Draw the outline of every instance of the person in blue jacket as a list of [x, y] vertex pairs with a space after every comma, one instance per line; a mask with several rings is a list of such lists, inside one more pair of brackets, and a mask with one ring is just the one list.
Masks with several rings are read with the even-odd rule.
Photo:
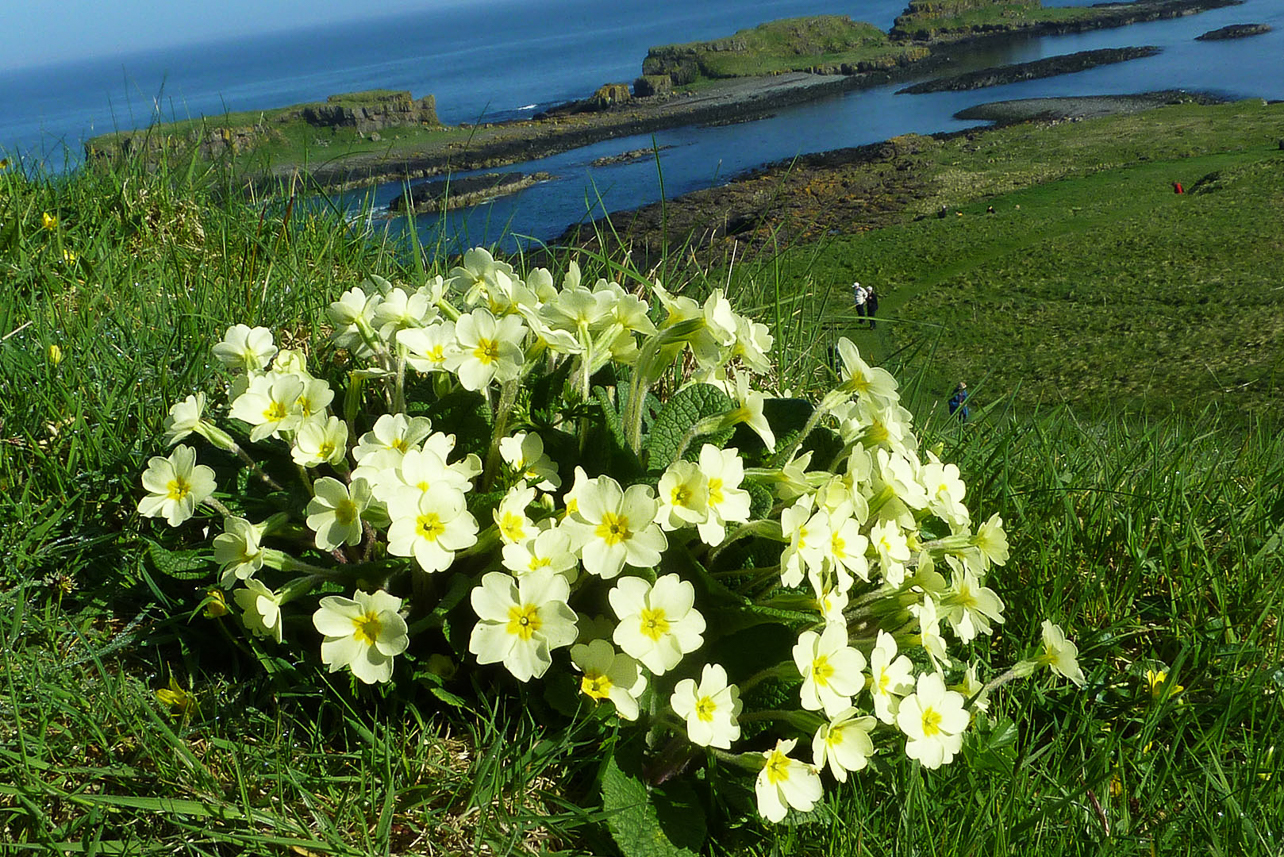
[[951, 398], [949, 399], [948, 406], [950, 414], [958, 417], [961, 422], [966, 422], [971, 414], [967, 404], [968, 394], [966, 382], [959, 382]]

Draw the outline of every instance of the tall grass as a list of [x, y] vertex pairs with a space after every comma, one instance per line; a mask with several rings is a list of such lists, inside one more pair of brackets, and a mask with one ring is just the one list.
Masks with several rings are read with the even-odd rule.
[[[11, 295], [0, 307], [0, 838], [2, 853], [385, 854], [607, 852], [595, 783], [596, 728], [550, 713], [536, 691], [457, 681], [447, 693], [381, 697], [248, 652], [205, 594], [213, 571], [197, 555], [184, 567], [160, 564], [147, 547], [157, 530], [136, 516], [137, 482], [169, 403], [216, 383], [208, 347], [232, 323], [266, 324], [300, 345], [315, 334], [323, 305], [371, 273], [414, 284], [446, 263], [350, 230], [337, 213], [286, 202], [257, 205], [231, 196], [184, 163], [153, 172], [129, 167], [57, 178], [0, 173], [0, 263]], [[727, 814], [714, 816], [706, 850], [718, 854], [1280, 854], [1284, 804], [1277, 736], [1284, 733], [1284, 667], [1277, 624], [1284, 552], [1284, 441], [1266, 426], [1198, 414], [1148, 422], [1132, 415], [1076, 419], [1068, 409], [1010, 415], [1001, 400], [963, 426], [945, 417], [907, 355], [903, 381], [929, 443], [960, 464], [974, 509], [1001, 512], [1012, 539], [1012, 561], [991, 578], [1007, 605], [1007, 620], [988, 654], [997, 664], [1024, 655], [1045, 616], [1063, 624], [1078, 639], [1089, 684], [1082, 692], [1041, 678], [1005, 688], [992, 702], [980, 742], [948, 769], [927, 774], [885, 756], [829, 796], [817, 824], [773, 828]], [[671, 259], [665, 285], [732, 289], [732, 299], [777, 328], [779, 386], [805, 392], [825, 379], [828, 340], [851, 326], [822, 282], [801, 289], [790, 268], [764, 264], [739, 274], [705, 275]], [[587, 258], [589, 276], [641, 277], [618, 259]], [[830, 326], [817, 335], [815, 306]]]

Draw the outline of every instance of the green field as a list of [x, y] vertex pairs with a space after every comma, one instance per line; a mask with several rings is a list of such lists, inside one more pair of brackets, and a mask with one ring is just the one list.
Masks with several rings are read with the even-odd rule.
[[[1005, 664], [1024, 654], [1047, 616], [1077, 639], [1088, 684], [1082, 691], [1042, 676], [1004, 688], [992, 701], [987, 745], [934, 773], [885, 755], [829, 793], [815, 823], [769, 826], [697, 788], [710, 825], [698, 852], [719, 855], [1024, 855], [1281, 854], [1284, 659], [1278, 625], [1284, 562], [1284, 442], [1279, 433], [1282, 292], [1280, 109], [1243, 105], [1015, 129], [945, 142], [930, 154], [946, 166], [922, 220], [812, 244], [734, 270], [729, 294], [778, 330], [773, 372], [781, 388], [817, 389], [830, 336], [852, 329], [863, 349], [895, 367], [926, 443], [961, 466], [969, 507], [1003, 514], [1013, 560], [989, 579], [1007, 604], [1007, 621], [981, 659]], [[160, 425], [169, 405], [194, 391], [219, 392], [209, 348], [230, 323], [269, 324], [286, 343], [317, 333], [320, 309], [371, 273], [414, 286], [455, 260], [420, 269], [407, 249], [350, 230], [337, 213], [287, 204], [252, 205], [184, 168], [158, 171], [127, 163], [116, 169], [33, 177], [0, 171], [0, 260], [8, 295], [0, 305], [0, 853], [15, 854], [614, 854], [599, 790], [596, 724], [564, 720], [508, 681], [454, 684], [454, 706], [423, 689], [383, 696], [299, 663], [288, 679], [203, 604], [216, 572], [207, 555], [176, 564], [151, 545], [203, 545], [198, 523], [174, 536], [136, 513], [139, 473], [161, 448]], [[882, 325], [870, 335], [839, 305], [852, 278], [886, 287]], [[962, 427], [945, 415], [941, 397], [963, 376], [976, 391], [974, 419]], [[693, 269], [675, 254], [665, 268], [665, 286], [693, 292], [728, 281]], [[580, 256], [588, 282], [601, 274], [634, 283], [626, 263]], [[1147, 670], [1169, 677], [1152, 689]]]
[[[922, 144], [912, 166], [922, 192], [895, 226], [805, 241], [762, 266], [747, 262], [739, 272], [746, 281], [779, 276], [800, 285], [801, 318], [819, 316], [833, 337], [846, 332], [885, 358], [913, 353], [925, 362], [931, 395], [943, 402], [958, 380], [967, 380], [986, 402], [1012, 402], [1024, 409], [1068, 403], [1083, 413], [1149, 412], [1195, 415], [1210, 407], [1228, 416], [1277, 418], [1284, 385], [1284, 294], [1277, 281], [1284, 259], [1278, 228], [1284, 221], [1284, 153], [1276, 143], [1284, 123], [1281, 106], [1251, 101], [1219, 106], [1177, 105], [1139, 114], [1049, 125], [1031, 124]], [[882, 322], [874, 333], [853, 327], [846, 285], [854, 280], [878, 287]], [[833, 177], [805, 172], [782, 179], [783, 193], [835, 184]], [[872, 168], [895, 178], [894, 165], [879, 164]], [[1186, 193], [1175, 194], [1171, 183], [1181, 182]]]

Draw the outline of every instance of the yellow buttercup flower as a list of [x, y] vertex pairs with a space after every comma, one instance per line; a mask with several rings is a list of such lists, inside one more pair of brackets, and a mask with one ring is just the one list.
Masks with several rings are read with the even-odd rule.
[[170, 709], [170, 713], [174, 716], [188, 717], [194, 714], [200, 709], [195, 695], [180, 686], [175, 677], [171, 676], [168, 688], [162, 688], [155, 691], [155, 696], [160, 703]]
[[62, 362], [63, 357], [63, 353], [60, 347], [56, 344], [52, 344], [48, 346], [47, 353], [47, 357], [50, 363], [56, 366]]
[[[1168, 675], [1166, 671], [1159, 671], [1148, 669], [1146, 673], [1146, 682], [1152, 697], [1157, 699], [1164, 695], [1168, 681]], [[1167, 695], [1172, 698], [1180, 694], [1184, 689], [1182, 685], [1173, 684]]]
[[65, 263], [70, 265], [75, 263], [77, 260], [77, 256], [74, 252], [64, 249], [62, 252], [62, 257]]
[[56, 228], [58, 224], [58, 218], [55, 216], [47, 212], [42, 213], [41, 223], [42, 227], [47, 230], [51, 230]]

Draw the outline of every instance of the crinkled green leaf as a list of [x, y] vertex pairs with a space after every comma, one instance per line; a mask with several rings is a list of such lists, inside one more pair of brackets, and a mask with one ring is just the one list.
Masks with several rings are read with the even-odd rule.
[[657, 472], [666, 468], [677, 457], [680, 445], [693, 425], [701, 419], [722, 414], [734, 409], [734, 402], [719, 388], [706, 384], [694, 384], [673, 395], [661, 410], [652, 427], [647, 446], [647, 464], [650, 471]]
[[603, 804], [611, 834], [625, 857], [694, 857], [704, 841], [707, 832], [703, 813], [690, 786], [680, 780], [671, 780], [662, 787], [648, 787], [641, 777], [620, 767], [613, 756], [607, 763], [602, 780]]
[[205, 550], [192, 550], [172, 551], [151, 540], [147, 540], [147, 553], [157, 571], [171, 578], [182, 580], [192, 580], [210, 576], [214, 566], [209, 552]]
[[456, 455], [461, 456], [474, 452], [485, 461], [492, 432], [493, 414], [484, 397], [477, 392], [460, 389], [453, 391], [435, 402], [424, 411], [435, 427], [447, 427], [457, 438]]

